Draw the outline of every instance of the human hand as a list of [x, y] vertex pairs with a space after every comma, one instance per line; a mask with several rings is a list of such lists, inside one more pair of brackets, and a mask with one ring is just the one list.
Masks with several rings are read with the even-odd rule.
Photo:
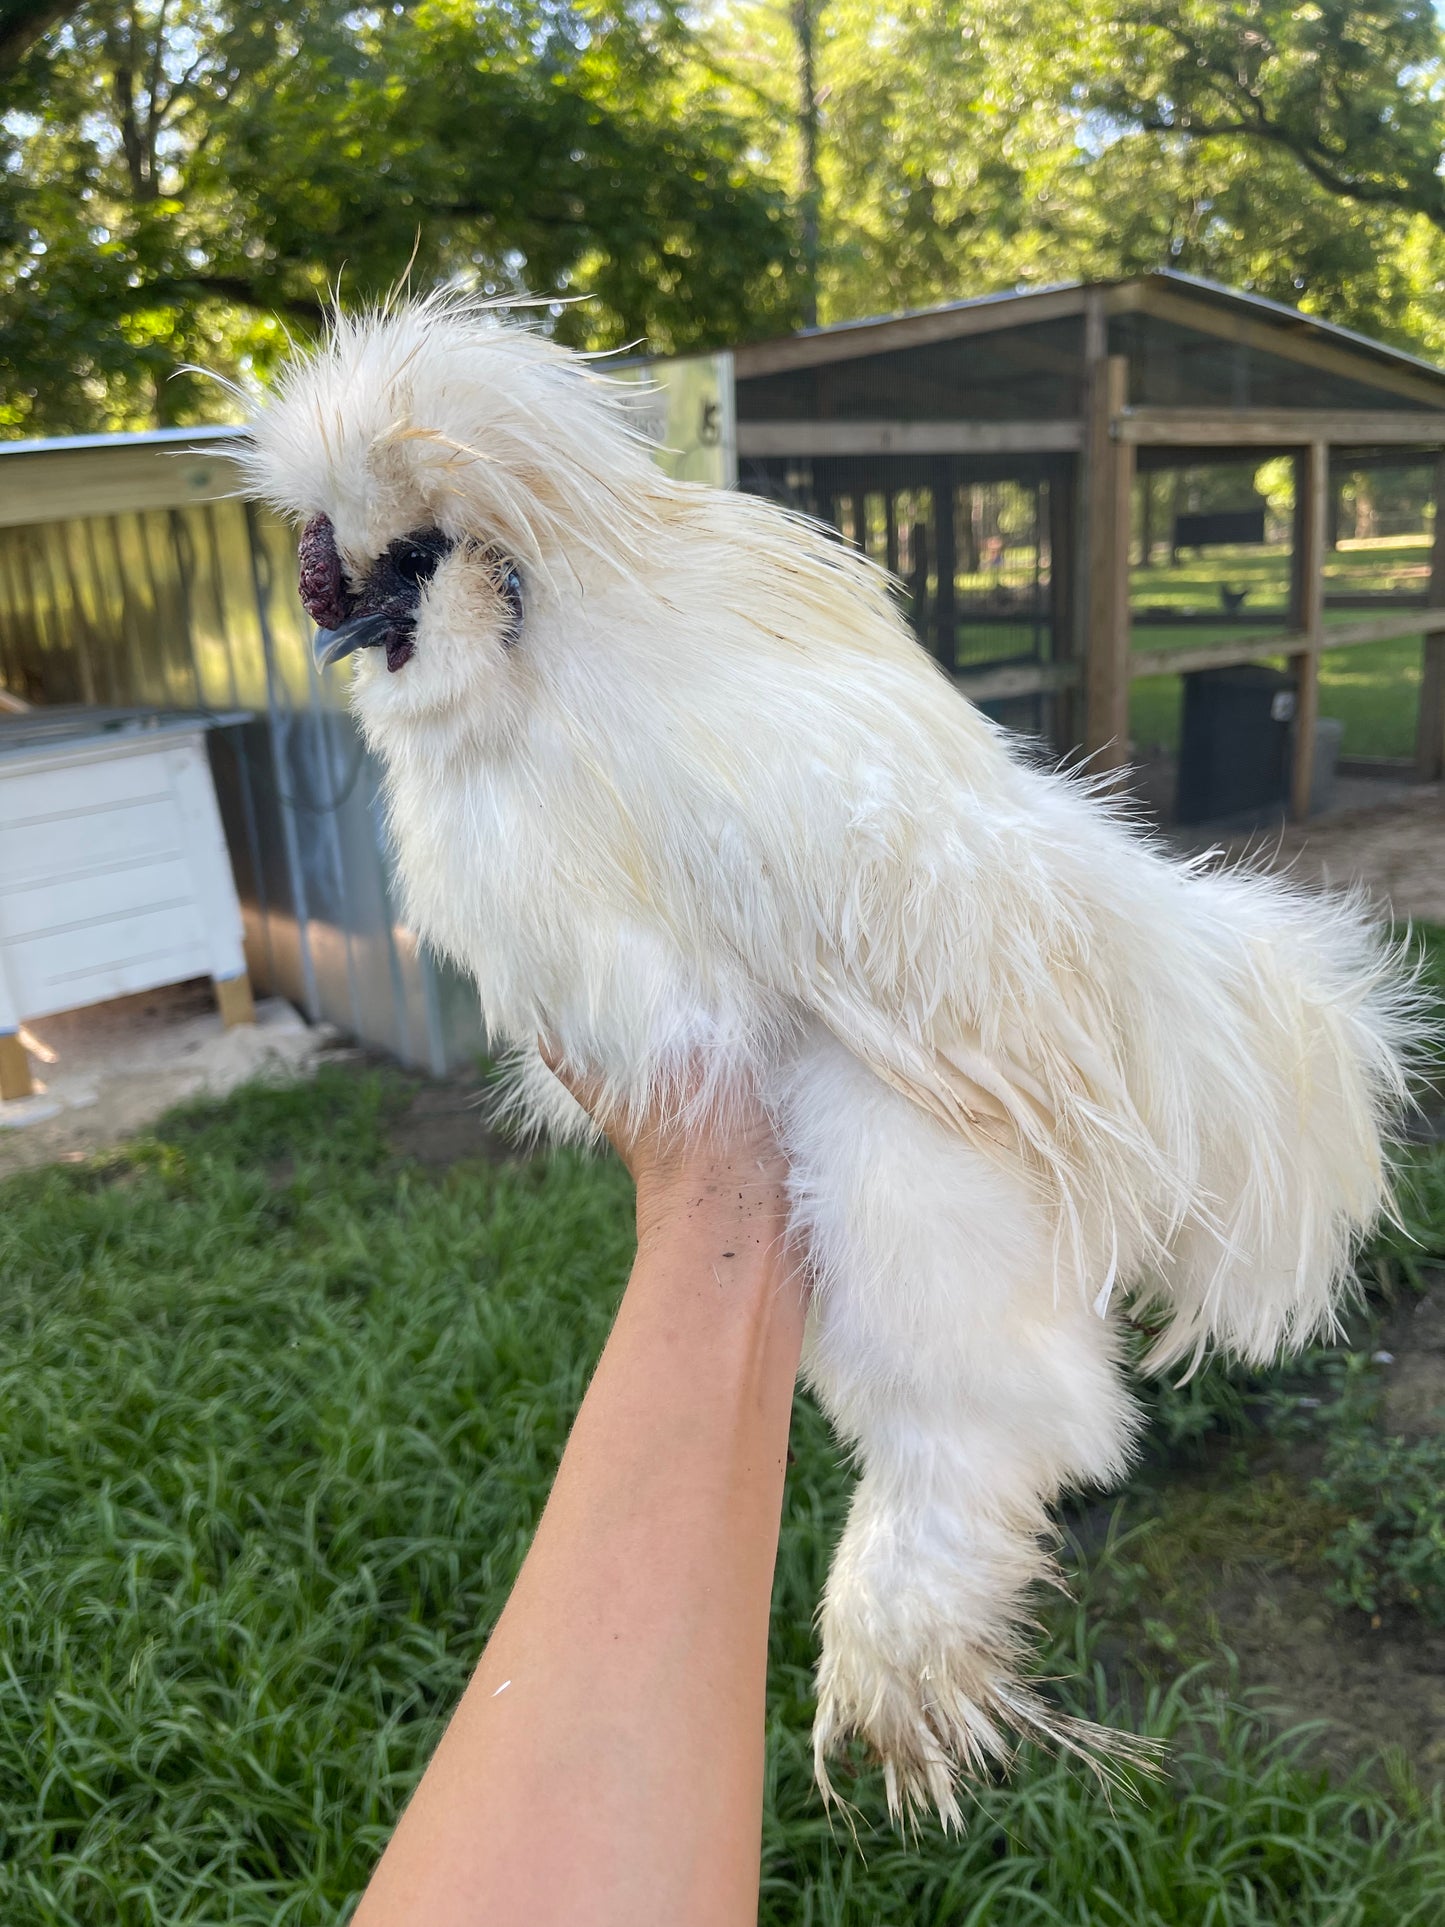
[[[677, 1226], [693, 1232], [738, 1230], [754, 1250], [761, 1239], [780, 1251], [788, 1221], [787, 1162], [768, 1114], [753, 1092], [733, 1093], [727, 1106], [702, 1123], [679, 1124], [676, 1100], [660, 1100], [640, 1119], [604, 1106], [600, 1081], [571, 1070], [545, 1036], [538, 1041], [543, 1060], [606, 1136], [632, 1178], [636, 1189], [639, 1248]], [[738, 1254], [722, 1249], [720, 1256], [728, 1263]]]

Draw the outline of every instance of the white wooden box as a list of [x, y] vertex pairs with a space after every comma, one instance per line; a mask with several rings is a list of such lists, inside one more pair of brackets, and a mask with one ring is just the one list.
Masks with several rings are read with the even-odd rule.
[[126, 713], [40, 711], [0, 722], [0, 1039], [28, 1020], [204, 974], [224, 983], [245, 978], [242, 921], [199, 719]]

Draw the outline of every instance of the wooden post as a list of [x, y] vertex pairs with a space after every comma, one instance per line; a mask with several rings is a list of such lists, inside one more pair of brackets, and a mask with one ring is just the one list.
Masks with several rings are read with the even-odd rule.
[[248, 975], [244, 971], [238, 975], [224, 979], [218, 978], [212, 979], [217, 1006], [223, 1025], [227, 1029], [255, 1022], [254, 1002]]
[[[1415, 772], [1422, 781], [1438, 781], [1445, 772], [1445, 633], [1433, 633], [1424, 639], [1415, 754]], [[1436, 457], [1434, 482], [1435, 518], [1428, 595], [1430, 608], [1445, 607], [1445, 454]]]
[[1313, 785], [1319, 702], [1320, 653], [1324, 637], [1324, 566], [1328, 545], [1329, 448], [1325, 442], [1311, 442], [1295, 459], [1296, 503], [1291, 627], [1306, 638], [1307, 648], [1289, 659], [1297, 681], [1296, 712], [1289, 812], [1295, 822], [1308, 817]]
[[[1061, 467], [1054, 470], [1048, 483], [1048, 535], [1050, 555], [1050, 595], [1051, 660], [1066, 663], [1075, 656], [1075, 533], [1079, 520], [1075, 503], [1076, 469], [1066, 474]], [[1061, 688], [1053, 697], [1052, 736], [1054, 747], [1061, 754], [1074, 750], [1080, 739], [1078, 691]]]
[[27, 1098], [33, 1094], [34, 1088], [28, 1055], [19, 1035], [14, 1032], [0, 1033], [0, 1100], [9, 1101]]
[[1129, 587], [1134, 449], [1114, 436], [1113, 425], [1127, 404], [1128, 358], [1109, 355], [1090, 370], [1083, 468], [1088, 517], [1085, 567], [1088, 583], [1088, 625], [1084, 664], [1085, 747], [1090, 753], [1093, 770], [1120, 769], [1127, 760], [1131, 632]]
[[935, 532], [936, 597], [934, 613], [935, 654], [940, 664], [951, 673], [957, 661], [956, 578], [957, 570], [956, 539], [956, 500], [952, 462], [944, 459], [934, 463], [931, 478]]
[[918, 641], [925, 648], [929, 647], [928, 625], [928, 532], [926, 523], [915, 521], [910, 527], [908, 547], [909, 551], [909, 574], [906, 581], [909, 597], [909, 620]]
[[1141, 513], [1141, 523], [1139, 557], [1139, 566], [1147, 568], [1151, 562], [1154, 539], [1154, 475], [1145, 471], [1139, 478], [1139, 489]]

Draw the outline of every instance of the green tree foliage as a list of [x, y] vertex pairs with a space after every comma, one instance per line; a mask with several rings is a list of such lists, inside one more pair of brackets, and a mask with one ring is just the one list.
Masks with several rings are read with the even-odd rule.
[[[1258, 68], [1265, 84], [1288, 96], [1300, 147], [1250, 131], [1237, 107], [1205, 136], [1198, 106], [1182, 111], [1181, 54], [1156, 8], [1025, 0], [900, 0], [885, 10], [868, 0], [810, 0], [822, 194], [819, 307], [831, 320], [1015, 285], [1176, 267], [1319, 310], [1373, 333], [1445, 353], [1436, 289], [1445, 266], [1445, 244], [1425, 204], [1443, 191], [1432, 170], [1445, 120], [1431, 100], [1442, 41], [1432, 16], [1417, 9], [1399, 34], [1333, 0], [1329, 11], [1277, 9], [1295, 37], [1285, 63], [1299, 70], [1293, 95], [1256, 48], [1258, 6], [1197, 5], [1216, 62]], [[797, 8], [755, 0], [723, 15], [707, 37], [708, 75], [736, 114], [753, 120], [756, 146], [774, 172], [804, 192], [806, 170], [797, 85]], [[1402, 179], [1406, 102], [1419, 196], [1382, 191], [1390, 153]], [[1303, 132], [1316, 126], [1316, 144], [1356, 156], [1354, 173], [1307, 166]], [[1350, 101], [1345, 74], [1357, 68], [1369, 105]], [[1323, 48], [1312, 65], [1305, 46], [1310, 32]], [[1355, 123], [1377, 121], [1367, 141]]]
[[78, 8], [74, 0], [68, 5], [65, 0], [0, 0], [0, 75], [8, 74], [17, 67], [32, 45]]
[[[313, 328], [337, 280], [347, 300], [385, 290], [416, 250], [414, 278], [589, 298], [550, 315], [562, 338], [588, 345], [702, 346], [1007, 287], [1176, 267], [1295, 303], [1398, 343], [1445, 357], [1445, 194], [1442, 32], [1428, 0], [1080, 0], [754, 0], [430, 0], [360, 10], [335, 0], [94, 0], [70, 9], [21, 6], [13, 42], [0, 6], [0, 99], [6, 167], [0, 174], [0, 434], [193, 418], [223, 403], [179, 363], [264, 372], [290, 330]], [[37, 41], [34, 19], [64, 15]]]
[[640, 335], [672, 349], [790, 325], [796, 314], [796, 243], [789, 199], [744, 154], [745, 133], [708, 99], [675, 84], [681, 28], [655, 7], [531, 4], [479, 9], [463, 0], [359, 10], [324, 0], [278, 6], [254, 0], [140, 0], [86, 7], [25, 60], [5, 97], [6, 172], [0, 178], [0, 424], [13, 434], [194, 418], [219, 405], [200, 378], [176, 372], [187, 361], [265, 369], [291, 330], [315, 326], [338, 280], [347, 298], [382, 293], [412, 262], [418, 285], [452, 277], [490, 290], [588, 291], [587, 305], [556, 310], [562, 337], [609, 347]]
[[1445, 184], [1441, 170], [1445, 120], [1439, 95], [1445, 74], [1440, 26], [1431, 0], [1145, 0], [1125, 0], [1108, 18], [1077, 16], [1089, 58], [1089, 96], [1097, 106], [1144, 130], [1182, 134], [1194, 141], [1245, 141], [1271, 146], [1289, 154], [1320, 187], [1364, 206], [1382, 206], [1420, 215], [1445, 230]]

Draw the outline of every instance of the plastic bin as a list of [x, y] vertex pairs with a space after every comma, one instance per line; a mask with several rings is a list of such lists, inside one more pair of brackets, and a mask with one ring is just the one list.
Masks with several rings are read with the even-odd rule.
[[1184, 697], [1175, 815], [1181, 825], [1235, 818], [1274, 819], [1285, 809], [1289, 793], [1292, 735], [1296, 706], [1296, 686], [1294, 676], [1259, 664], [1190, 672], [1183, 677]]

